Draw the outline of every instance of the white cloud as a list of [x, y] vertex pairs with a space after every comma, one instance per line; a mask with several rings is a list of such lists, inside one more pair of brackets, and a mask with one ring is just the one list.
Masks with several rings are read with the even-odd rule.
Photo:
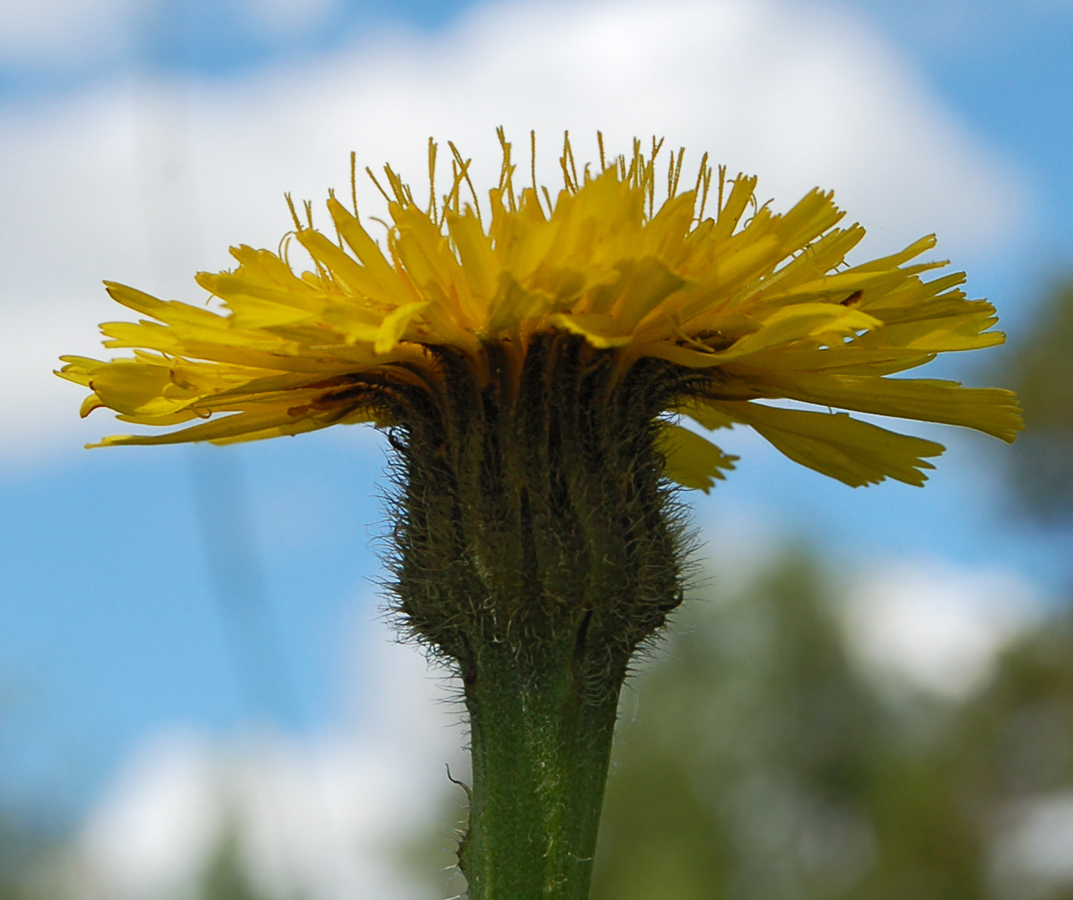
[[111, 51], [125, 38], [132, 15], [145, 0], [36, 0], [32, 3], [21, 0], [0, 0], [0, 58], [9, 63], [43, 69], [64, 67], [91, 58], [98, 58]]
[[[36, 0], [30, 3], [19, 0], [0, 0], [0, 59], [9, 65], [35, 72], [70, 72], [108, 60], [115, 62], [118, 54], [129, 55], [139, 41], [150, 37], [155, 32], [165, 36], [179, 22], [199, 5], [211, 6], [211, 0], [197, 0], [193, 2], [165, 3], [160, 0]], [[257, 31], [275, 36], [293, 35], [320, 26], [339, 5], [338, 0], [240, 0], [235, 11], [237, 20]]]
[[1073, 883], [1073, 792], [1066, 791], [1035, 797], [1016, 806], [1003, 817], [994, 848], [991, 877], [996, 897], [1011, 899], [1032, 896], [1061, 896]]
[[[731, 167], [760, 174], [759, 192], [782, 210], [815, 184], [836, 188], [839, 201], [872, 230], [864, 251], [880, 253], [934, 230], [941, 234], [941, 252], [965, 258], [1000, 250], [1021, 213], [1012, 177], [967, 136], [880, 38], [857, 23], [811, 4], [776, 0], [675, 0], [660, 4], [589, 2], [486, 6], [443, 33], [425, 37], [394, 31], [301, 68], [278, 70], [217, 87], [158, 86], [149, 90], [117, 85], [40, 110], [3, 113], [0, 122], [0, 188], [6, 205], [0, 233], [6, 251], [0, 265], [0, 376], [10, 386], [0, 460], [36, 459], [112, 430], [106, 417], [75, 430], [74, 413], [81, 393], [47, 374], [57, 353], [95, 351], [95, 322], [125, 315], [105, 300], [98, 281], [105, 276], [186, 300], [200, 297], [190, 273], [228, 265], [225, 247], [238, 241], [274, 247], [289, 222], [280, 196], [285, 189], [320, 203], [329, 185], [346, 189], [348, 150], [374, 166], [389, 158], [423, 191], [426, 137], [451, 138], [473, 159], [479, 184], [494, 181], [499, 160], [494, 126], [505, 124], [525, 165], [530, 127], [539, 131], [541, 175], [555, 184], [561, 130], [569, 127], [583, 157], [595, 157], [594, 131], [601, 127], [614, 150], [626, 150], [633, 135], [665, 134], [671, 146], [687, 145], [694, 166], [703, 148]], [[360, 197], [366, 211], [377, 208], [375, 193], [362, 182]]]
[[1040, 617], [1043, 605], [1037, 587], [1012, 570], [972, 568], [937, 562], [901, 562], [862, 575], [852, 591], [845, 612], [851, 650], [881, 677], [952, 699], [964, 698], [983, 685], [994, 670], [998, 653]]
[[282, 34], [296, 30], [305, 30], [320, 24], [331, 14], [338, 5], [338, 0], [243, 0], [243, 14], [246, 21], [251, 21], [265, 31]]
[[372, 711], [358, 731], [298, 739], [261, 734], [225, 741], [175, 733], [153, 738], [132, 758], [88, 818], [63, 871], [66, 894], [77, 900], [130, 900], [192, 896], [199, 877], [229, 829], [234, 829], [240, 861], [253, 881], [271, 895], [330, 900], [364, 896], [398, 900], [421, 896], [421, 885], [410, 883], [400, 869], [401, 842], [434, 819], [447, 787], [445, 761], [457, 772], [466, 772], [456, 715], [443, 705], [444, 692], [415, 649], [389, 643], [385, 629], [368, 629], [360, 657], [369, 669], [363, 674], [376, 691]]
[[194, 735], [158, 737], [131, 760], [118, 783], [112, 786], [102, 805], [93, 814], [78, 851], [77, 874], [86, 896], [106, 895], [114, 891], [130, 897], [192, 892], [199, 865], [212, 851], [219, 836], [218, 807], [223, 790], [207, 743]]

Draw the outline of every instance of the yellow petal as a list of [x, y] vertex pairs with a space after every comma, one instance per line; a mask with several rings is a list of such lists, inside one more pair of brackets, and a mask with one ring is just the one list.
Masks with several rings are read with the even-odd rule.
[[628, 334], [623, 335], [615, 318], [609, 315], [593, 313], [584, 313], [580, 314], [554, 314], [549, 319], [549, 324], [557, 326], [583, 337], [594, 347], [604, 349], [621, 346], [630, 342], [632, 336]]
[[655, 257], [647, 257], [625, 267], [622, 277], [609, 291], [611, 295], [607, 308], [618, 319], [622, 332], [630, 332], [652, 310], [685, 285], [685, 280], [667, 267], [665, 263]]
[[412, 320], [430, 305], [429, 301], [418, 301], [398, 308], [384, 319], [377, 332], [374, 345], [374, 352], [378, 354], [385, 354], [391, 351], [399, 340]]
[[800, 340], [853, 335], [860, 331], [878, 327], [882, 323], [868, 314], [836, 304], [812, 303], [802, 303], [780, 309], [765, 319], [757, 331], [744, 337], [720, 355], [724, 361], [739, 359], [766, 349], [788, 345]]
[[105, 405], [122, 413], [134, 413], [154, 399], [160, 397], [163, 388], [171, 382], [171, 373], [169, 367], [148, 365], [130, 360], [121, 360], [99, 368], [93, 375], [89, 385]]
[[267, 430], [295, 424], [297, 420], [288, 414], [286, 409], [277, 408], [265, 411], [243, 412], [214, 418], [200, 424], [175, 432], [151, 435], [121, 435], [107, 437], [94, 446], [137, 445], [155, 445], [179, 443], [193, 441], [214, 441], [254, 434]]
[[689, 417], [708, 430], [714, 430], [732, 427], [735, 419], [699, 399], [692, 399], [678, 406], [675, 411]]
[[484, 306], [486, 312], [487, 304], [495, 294], [500, 266], [488, 238], [484, 233], [476, 216], [468, 210], [463, 215], [447, 214], [447, 224], [451, 237], [458, 250], [463, 270], [473, 296], [486, 300]]
[[1023, 429], [1023, 421], [1015, 394], [1008, 390], [964, 388], [958, 382], [927, 379], [897, 379], [844, 374], [769, 372], [755, 378], [756, 383], [777, 387], [779, 396], [868, 413], [970, 427], [1009, 442]]
[[687, 488], [698, 489], [706, 493], [714, 486], [715, 480], [725, 480], [724, 470], [732, 470], [737, 457], [726, 455], [723, 451], [695, 433], [675, 424], [667, 423], [661, 427], [658, 446], [665, 459], [665, 477]]
[[492, 302], [486, 327], [489, 332], [503, 331], [513, 327], [525, 319], [542, 317], [554, 306], [554, 298], [542, 292], [526, 289], [505, 270], [500, 273], [497, 294]]
[[888, 477], [916, 486], [922, 486], [926, 478], [921, 470], [935, 468], [923, 458], [940, 455], [945, 448], [937, 443], [896, 433], [852, 418], [844, 413], [823, 413], [777, 408], [749, 402], [712, 402], [711, 406], [736, 420], [752, 427], [779, 450], [794, 461], [855, 487], [878, 483]]
[[739, 173], [734, 182], [734, 186], [723, 207], [718, 214], [716, 226], [711, 236], [711, 241], [716, 242], [729, 238], [753, 196], [758, 179], [754, 177], [747, 177]]
[[414, 299], [392, 265], [388, 263], [379, 247], [363, 228], [357, 218], [353, 216], [333, 197], [328, 200], [328, 207], [335, 225], [343, 239], [356, 255], [375, 286], [378, 297], [394, 306], [402, 305]]
[[[534, 339], [556, 328], [586, 341], [585, 356], [609, 365], [613, 387], [648, 370], [681, 379], [681, 394], [668, 400], [671, 408], [709, 427], [725, 427], [730, 415], [696, 398], [730, 403], [785, 397], [842, 408], [974, 427], [1009, 441], [1021, 426], [1017, 403], [1007, 391], [971, 391], [950, 383], [891, 379], [890, 375], [924, 364], [941, 352], [979, 348], [1002, 342], [990, 303], [965, 298], [962, 272], [922, 278], [942, 262], [916, 260], [935, 243], [926, 237], [893, 255], [845, 269], [845, 256], [865, 235], [859, 224], [838, 228], [843, 215], [828, 191], [812, 190], [783, 215], [756, 203], [756, 178], [740, 175], [727, 184], [720, 172], [713, 218], [702, 219], [697, 193], [708, 199], [711, 170], [702, 170], [695, 189], [679, 193], [673, 167], [666, 202], [658, 203], [653, 164], [637, 143], [634, 154], [579, 177], [564, 160], [565, 187], [553, 194], [534, 186], [516, 194], [507, 145], [499, 185], [492, 190], [489, 225], [460, 200], [457, 181], [443, 207], [425, 211], [394, 172], [388, 174], [395, 197], [383, 250], [333, 195], [327, 203], [339, 240], [300, 224], [277, 253], [244, 245], [232, 248], [236, 271], [198, 274], [197, 281], [224, 305], [165, 301], [123, 285], [107, 283], [112, 297], [145, 318], [102, 325], [106, 347], [134, 350], [134, 358], [106, 363], [69, 357], [59, 375], [90, 389], [83, 413], [106, 405], [136, 424], [183, 425], [194, 416], [217, 415], [165, 440], [240, 440], [295, 432], [368, 415], [356, 398], [383, 392], [378, 409], [391, 408], [398, 384], [439, 397], [452, 394], [443, 353], [459, 354], [478, 384], [516, 388]], [[896, 460], [868, 457], [863, 442], [871, 427], [842, 418], [805, 419], [761, 408], [744, 411], [788, 450], [853, 483], [864, 483], [889, 469], [917, 479], [920, 466], [901, 466], [912, 439], [896, 437]], [[680, 438], [692, 447], [680, 465], [687, 479], [717, 459], [691, 438]], [[287, 254], [292, 236], [312, 258], [316, 271], [293, 270]], [[825, 422], [834, 436], [827, 446], [801, 423]], [[638, 366], [645, 356], [670, 363]]]

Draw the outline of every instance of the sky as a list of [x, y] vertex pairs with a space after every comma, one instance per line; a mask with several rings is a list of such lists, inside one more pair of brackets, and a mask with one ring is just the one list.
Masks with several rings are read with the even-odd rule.
[[[0, 0], [0, 369], [8, 403], [0, 440], [0, 800], [70, 823], [94, 807], [148, 740], [168, 731], [228, 739], [262, 726], [298, 735], [369, 730], [387, 675], [356, 648], [389, 640], [377, 598], [378, 538], [385, 531], [385, 444], [372, 431], [350, 428], [238, 448], [81, 449], [115, 427], [103, 412], [79, 421], [80, 391], [50, 374], [60, 353], [100, 354], [96, 324], [120, 316], [99, 286], [104, 277], [191, 302], [201, 295], [190, 276], [227, 267], [229, 244], [274, 247], [289, 224], [283, 191], [321, 206], [328, 188], [347, 188], [349, 151], [374, 168], [388, 160], [423, 184], [427, 137], [457, 142], [485, 184], [497, 173], [497, 124], [522, 149], [538, 130], [538, 171], [553, 184], [562, 130], [569, 129], [580, 155], [595, 156], [595, 129], [624, 151], [632, 135], [662, 135], [696, 164], [701, 152], [760, 177], [758, 192], [783, 210], [814, 185], [833, 188], [840, 203], [870, 230], [861, 252], [881, 256], [930, 231], [939, 233], [939, 253], [969, 272], [969, 293], [995, 301], [1013, 340], [1028, 327], [1037, 297], [1073, 261], [1073, 90], [1073, 4], [1059, 0], [879, 3], [778, 0], [468, 3], [259, 0]], [[1053, 597], [1065, 573], [1053, 545], [1010, 523], [991, 439], [920, 426], [914, 432], [950, 446], [924, 491], [892, 483], [855, 492], [787, 462], [754, 435], [733, 433], [723, 448], [743, 458], [727, 483], [694, 498], [695, 517], [712, 555], [804, 534], [849, 573], [892, 570], [933, 573], [932, 586], [970, 572], [977, 582], [1007, 583], [1018, 597]], [[957, 358], [935, 373], [972, 380], [980, 364]], [[361, 182], [358, 205], [376, 214], [376, 194]]]

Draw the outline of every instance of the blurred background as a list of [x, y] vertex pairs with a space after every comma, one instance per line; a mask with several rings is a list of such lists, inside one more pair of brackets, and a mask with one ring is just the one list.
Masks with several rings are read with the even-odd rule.
[[[999, 351], [938, 361], [928, 374], [1021, 390], [1029, 429], [1012, 449], [984, 437], [921, 425], [911, 430], [949, 446], [924, 491], [893, 483], [855, 491], [791, 464], [748, 431], [722, 441], [741, 461], [729, 481], [692, 500], [702, 543], [694, 598], [664, 642], [641, 659], [626, 692], [597, 863], [595, 899], [1073, 898], [1073, 168], [1073, 6], [1063, 0], [844, 0], [672, 0], [483, 2], [414, 0], [0, 0], [0, 375], [6, 396], [0, 436], [0, 899], [14, 900], [298, 900], [448, 898], [465, 888], [450, 867], [464, 800], [443, 769], [465, 778], [464, 731], [450, 680], [393, 637], [380, 612], [378, 542], [386, 527], [381, 491], [386, 445], [371, 429], [343, 428], [257, 446], [83, 450], [81, 445], [117, 429], [104, 413], [78, 420], [82, 391], [50, 374], [62, 352], [100, 355], [96, 323], [126, 316], [102, 292], [105, 278], [197, 303], [193, 272], [229, 267], [228, 245], [275, 247], [290, 223], [282, 192], [321, 206], [329, 188], [347, 190], [350, 150], [375, 169], [386, 160], [423, 185], [427, 137], [456, 141], [485, 185], [497, 175], [499, 124], [525, 158], [530, 128], [538, 132], [538, 174], [554, 185], [562, 131], [570, 129], [578, 157], [595, 159], [597, 127], [615, 152], [650, 134], [760, 177], [758, 193], [781, 211], [819, 184], [870, 230], [860, 252], [875, 257], [936, 231], [941, 255], [969, 273], [968, 293], [995, 301], [1011, 340]], [[381, 214], [374, 191], [358, 181], [363, 215]]]

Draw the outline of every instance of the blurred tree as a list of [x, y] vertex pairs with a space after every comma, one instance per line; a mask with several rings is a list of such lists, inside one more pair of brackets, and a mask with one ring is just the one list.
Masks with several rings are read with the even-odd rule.
[[883, 682], [849, 661], [833, 595], [814, 562], [799, 554], [781, 561], [761, 582], [721, 604], [692, 608], [649, 673], [639, 679], [640, 711], [636, 722], [623, 724], [616, 773], [609, 783], [593, 900], [720, 900], [822, 900], [1020, 900], [1033, 896], [1073, 900], [1073, 817], [1065, 824], [1065, 865], [1049, 871], [1026, 858], [1000, 858], [1000, 850], [1022, 812], [1055, 799], [1073, 804], [1073, 615], [1063, 610], [1013, 644], [1001, 658], [987, 688], [961, 702], [937, 699]]
[[225, 829], [221, 839], [201, 876], [197, 900], [268, 900], [251, 882], [241, 856], [238, 830], [233, 826]]
[[1018, 342], [1006, 372], [994, 373], [1019, 393], [1024, 408], [1026, 429], [1008, 453], [1013, 485], [1028, 512], [1046, 523], [1073, 515], [1073, 278], [1057, 285], [1046, 300], [1036, 319], [1035, 329]]
[[997, 797], [1020, 799], [1073, 788], [1073, 616], [1068, 609], [1008, 648], [1001, 662], [1000, 673], [982, 696], [965, 710], [965, 729], [961, 742], [979, 766], [977, 783], [988, 786]]
[[24, 867], [25, 847], [24, 836], [7, 821], [0, 818], [0, 900], [21, 900], [22, 895], [21, 878]]
[[[228, 822], [222, 830], [220, 839], [202, 871], [198, 888], [192, 900], [281, 900], [281, 894], [276, 891], [267, 891], [256, 883], [242, 852], [242, 833], [239, 821], [235, 819]], [[291, 900], [301, 900], [288, 893], [285, 897]]]
[[948, 724], [938, 710], [919, 703], [913, 711], [893, 709], [850, 665], [830, 600], [832, 593], [815, 563], [801, 553], [785, 558], [742, 596], [705, 609], [694, 603], [692, 621], [684, 616], [665, 653], [638, 686], [640, 711], [637, 722], [622, 725], [616, 774], [610, 779], [592, 900], [638, 900], [655, 897], [679, 900], [787, 900], [829, 898], [943, 900], [982, 897], [982, 846], [971, 821], [957, 801], [953, 762], [940, 749]]
[[[720, 601], [688, 603], [663, 647], [655, 649], [625, 698], [597, 853], [592, 900], [1029, 900], [1073, 900], [1073, 612], [1060, 610], [1012, 644], [998, 660], [991, 682], [963, 700], [935, 697], [850, 658], [838, 592], [816, 560], [799, 551], [772, 560], [761, 577], [733, 591], [719, 585]], [[1055, 800], [1068, 803], [1069, 821], [1049, 827], [1059, 860], [1043, 864], [1014, 839], [1023, 822]], [[406, 867], [426, 872], [436, 897], [459, 896], [464, 884], [454, 869], [452, 829], [436, 825], [443, 849], [439, 857], [409, 854]], [[455, 797], [446, 822], [465, 818]], [[429, 844], [426, 833], [414, 845]]]
[[0, 813], [0, 900], [49, 900], [51, 894], [36, 876], [61, 844], [57, 837], [48, 833], [25, 815], [8, 810]]
[[[1027, 897], [1045, 897], [1049, 900], [1073, 900], [1073, 611], [1068, 606], [1008, 648], [999, 664], [998, 675], [984, 692], [964, 709], [954, 744], [958, 759], [963, 800], [987, 826], [993, 841], [991, 867], [992, 896], [1004, 900], [1022, 900]], [[1046, 826], [1027, 835], [1021, 830], [1033, 820]]]

